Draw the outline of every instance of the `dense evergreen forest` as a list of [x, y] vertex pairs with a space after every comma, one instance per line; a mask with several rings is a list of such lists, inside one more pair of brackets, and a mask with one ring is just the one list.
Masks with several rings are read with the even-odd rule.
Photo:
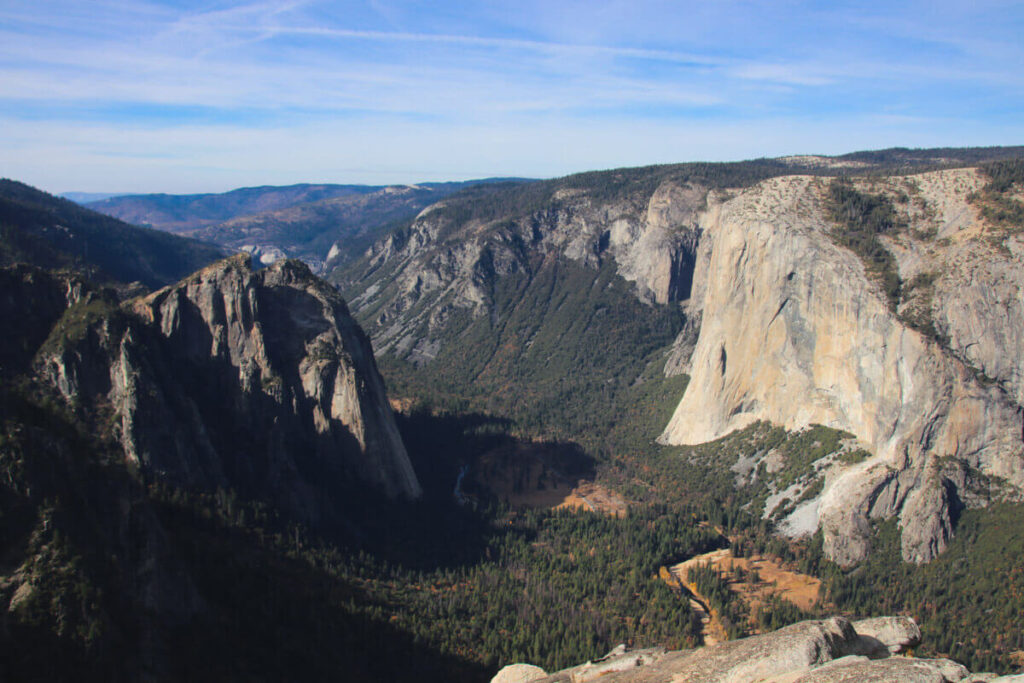
[[857, 567], [845, 571], [822, 559], [819, 535], [795, 554], [803, 570], [824, 578], [829, 602], [842, 612], [864, 615], [905, 614], [913, 616], [921, 627], [923, 639], [918, 655], [951, 657], [975, 671], [1019, 672], [1023, 664], [1024, 632], [1020, 622], [1020, 603], [1024, 590], [1024, 571], [1019, 562], [1024, 545], [1024, 505], [1001, 503], [987, 509], [965, 511], [958, 522], [957, 532], [948, 549], [930, 563], [920, 566], [902, 562], [895, 519], [879, 524], [868, 561]]

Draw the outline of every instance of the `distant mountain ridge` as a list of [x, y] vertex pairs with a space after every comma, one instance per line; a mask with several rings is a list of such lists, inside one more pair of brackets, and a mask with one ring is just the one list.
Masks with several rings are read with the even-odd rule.
[[363, 194], [383, 189], [383, 186], [320, 184], [303, 183], [287, 186], [262, 186], [241, 188], [222, 193], [178, 194], [157, 193], [120, 195], [87, 203], [89, 208], [136, 225], [143, 225], [177, 233], [184, 233], [241, 216], [254, 214], [335, 197]]
[[60, 193], [58, 196], [82, 205], [124, 195], [130, 193], [115, 193], [93, 192], [81, 192], [73, 191]]
[[150, 288], [166, 285], [226, 255], [223, 249], [211, 244], [125, 223], [13, 180], [1, 179], [0, 188], [0, 265], [26, 263], [45, 268], [69, 268], [78, 270], [95, 279], [125, 283], [137, 281]]
[[[203, 239], [234, 251], [243, 250], [265, 265], [284, 257], [299, 258], [323, 276], [357, 258], [376, 240], [393, 230], [407, 226], [423, 209], [451, 197], [462, 207], [501, 192], [503, 187], [520, 186], [532, 188], [510, 196], [540, 196], [553, 186], [589, 182], [600, 177], [619, 178], [612, 185], [635, 182], [643, 173], [656, 169], [655, 175], [675, 172], [683, 168], [712, 170], [726, 165], [710, 163], [692, 163], [633, 169], [585, 172], [558, 179], [492, 178], [458, 182], [420, 183], [404, 185], [304, 184], [248, 187], [221, 193], [185, 194], [141, 194], [119, 195], [85, 203], [87, 207], [130, 223]], [[922, 170], [963, 165], [1024, 155], [1024, 147], [918, 149], [898, 148], [850, 153], [838, 156], [802, 155], [742, 162], [744, 168], [757, 170], [758, 178], [804, 172], [821, 175]]]
[[382, 232], [411, 219], [425, 207], [461, 190], [475, 185], [526, 181], [518, 179], [484, 179], [474, 181], [401, 185], [353, 185], [307, 184], [242, 188], [223, 193], [186, 195], [152, 194], [119, 196], [88, 203], [89, 208], [131, 223], [203, 239], [233, 250], [247, 251], [265, 264], [282, 257], [299, 258], [318, 271], [329, 261], [346, 261], [364, 248]]

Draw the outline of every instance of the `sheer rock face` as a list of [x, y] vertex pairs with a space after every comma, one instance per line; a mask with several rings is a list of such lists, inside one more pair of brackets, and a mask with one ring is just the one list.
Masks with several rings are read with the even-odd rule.
[[[746, 683], [752, 681], [779, 683], [816, 683], [913, 681], [923, 683], [954, 683], [993, 679], [991, 674], [972, 675], [960, 664], [946, 659], [918, 659], [890, 654], [918, 644], [921, 636], [913, 621], [904, 617], [881, 617], [852, 624], [842, 616], [824, 620], [800, 622], [774, 632], [686, 651], [667, 652], [651, 650], [629, 652], [621, 647], [594, 663], [588, 663], [545, 676], [539, 671], [530, 671], [532, 683], [582, 683], [592, 680], [614, 683], [658, 683], [699, 681], [703, 683]], [[864, 656], [866, 639], [878, 646], [870, 648], [870, 656]], [[513, 665], [505, 669], [514, 670], [525, 665]], [[493, 683], [502, 680], [500, 673]]]
[[108, 413], [111, 430], [123, 446], [126, 459], [161, 480], [182, 487], [214, 490], [221, 487], [267, 498], [301, 518], [316, 521], [325, 511], [331, 483], [357, 480], [379, 486], [391, 497], [416, 498], [422, 493], [397, 430], [367, 339], [349, 315], [340, 296], [297, 261], [283, 261], [256, 272], [241, 255], [210, 266], [177, 284], [132, 302], [36, 359], [43, 374], [74, 406]]
[[[699, 335], [689, 360], [691, 382], [660, 440], [672, 444], [695, 444], [712, 440], [761, 419], [796, 429], [817, 423], [853, 432], [876, 456], [830, 477], [817, 509], [829, 557], [846, 565], [866, 557], [871, 520], [900, 516], [904, 559], [925, 562], [944, 549], [952, 528], [952, 516], [964, 503], [985, 504], [970, 492], [975, 479], [1003, 480], [1015, 494], [1024, 486], [1020, 409], [1015, 399], [1022, 358], [1002, 359], [993, 347], [960, 341], [984, 335], [1013, 340], [1020, 334], [1013, 307], [1020, 307], [1024, 268], [1014, 252], [983, 268], [1001, 283], [987, 287], [981, 277], [972, 288], [957, 289], [962, 272], [940, 276], [935, 288], [948, 294], [936, 307], [939, 324], [945, 320], [954, 341], [952, 350], [908, 327], [890, 308], [853, 253], [834, 244], [827, 234], [831, 224], [822, 212], [820, 182], [803, 176], [770, 179], [725, 202], [716, 201], [704, 215], [691, 306], [701, 314]], [[916, 270], [959, 264], [967, 248], [955, 239], [924, 246], [910, 239], [892, 246], [905, 280]], [[1005, 378], [1004, 386], [980, 381], [955, 349]], [[1007, 315], [977, 302], [1015, 300]], [[957, 221], [948, 220], [943, 229], [956, 232]], [[978, 311], [961, 318], [956, 310]]]
[[[350, 301], [356, 311], [377, 310], [373, 342], [378, 353], [393, 352], [419, 362], [429, 362], [432, 354], [419, 352], [433, 347], [435, 334], [457, 309], [469, 310], [473, 316], [490, 314], [494, 278], [530, 271], [545, 258], [566, 258], [595, 268], [610, 258], [623, 278], [635, 284], [637, 297], [645, 302], [662, 304], [689, 299], [697, 239], [696, 214], [706, 192], [704, 188], [665, 181], [649, 194], [638, 192], [610, 200], [593, 200], [585, 189], [558, 189], [544, 206], [506, 215], [490, 222], [452, 218], [447, 200], [424, 210], [407, 231], [393, 235], [371, 249], [365, 277], [372, 277], [378, 282]], [[393, 274], [386, 281], [378, 276], [385, 271]]]

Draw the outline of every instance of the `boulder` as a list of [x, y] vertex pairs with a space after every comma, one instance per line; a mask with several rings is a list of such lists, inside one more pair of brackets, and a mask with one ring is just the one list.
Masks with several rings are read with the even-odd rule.
[[862, 654], [871, 657], [883, 657], [893, 654], [903, 653], [921, 643], [921, 632], [915, 621], [911, 617], [901, 616], [894, 617], [880, 617], [865, 619], [854, 622], [853, 626], [859, 637], [857, 645], [860, 650], [857, 654]]
[[491, 683], [526, 683], [546, 677], [547, 673], [539, 667], [528, 664], [518, 663], [505, 666], [491, 679]]

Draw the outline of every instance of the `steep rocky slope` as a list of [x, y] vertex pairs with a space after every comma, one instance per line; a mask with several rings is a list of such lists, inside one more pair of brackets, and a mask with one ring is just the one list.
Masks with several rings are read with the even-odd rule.
[[[279, 209], [234, 217], [229, 220], [192, 231], [191, 236], [235, 249], [250, 251], [269, 249], [289, 257], [300, 258], [317, 271], [332, 267], [359, 253], [380, 235], [380, 231], [403, 220], [407, 221], [425, 207], [456, 191], [464, 184], [453, 183], [422, 186], [392, 186], [381, 188], [366, 188], [361, 192], [283, 207]], [[268, 254], [264, 261], [272, 263], [275, 254]]]
[[[699, 326], [700, 303], [702, 278], [693, 275], [700, 253], [697, 246], [703, 229], [697, 217], [707, 212], [707, 190], [717, 188], [719, 202], [726, 193], [772, 177], [806, 173], [825, 176], [854, 169], [862, 172], [891, 170], [888, 164], [925, 165], [948, 162], [970, 150], [892, 150], [867, 156], [805, 157], [726, 164], [688, 164], [597, 172], [516, 186], [476, 187], [425, 208], [412, 223], [370, 247], [361, 261], [333, 269], [329, 277], [348, 293], [354, 310], [367, 325], [377, 349], [419, 362], [431, 358], [450, 319], [462, 310], [476, 316], [494, 313], [495, 288], [507, 275], [531, 277], [545, 264], [558, 260], [595, 268], [608, 263], [616, 274], [634, 286], [636, 298], [648, 304], [693, 301], [688, 332], [693, 339]], [[1018, 148], [978, 149], [981, 158], [1000, 158]], [[675, 362], [686, 362], [677, 352]]]
[[[845, 172], [891, 173], [900, 168], [915, 169], [1019, 157], [1024, 148], [998, 148], [910, 150], [900, 148], [832, 157], [807, 156], [757, 160], [732, 164], [682, 164], [586, 173], [559, 179], [514, 185], [476, 186], [425, 208], [410, 224], [370, 247], [362, 260], [328, 269], [329, 278], [348, 292], [354, 309], [366, 323], [378, 349], [417, 360], [421, 354], [414, 349], [434, 349], [448, 320], [459, 310], [479, 315], [494, 312], [494, 285], [506, 275], [533, 274], [541, 263], [557, 258], [593, 268], [609, 262], [620, 277], [634, 284], [638, 300], [658, 304], [690, 300], [699, 231], [697, 215], [706, 210], [706, 191], [743, 188], [765, 179], [801, 173], [826, 177]], [[691, 336], [700, 323], [693, 321]]]
[[167, 633], [190, 624], [208, 605], [198, 590], [181, 552], [175, 548], [146, 489], [122, 464], [118, 454], [50, 404], [33, 400], [11, 382], [0, 387], [0, 508], [2, 512], [0, 583], [0, 676], [5, 680], [111, 680], [140, 679], [167, 668], [174, 657], [167, 646]]
[[36, 360], [38, 370], [78, 411], [91, 411], [107, 421], [127, 460], [155, 478], [190, 490], [233, 488], [245, 496], [269, 500], [300, 519], [317, 520], [330, 512], [330, 492], [353, 478], [379, 486], [390, 495], [415, 498], [421, 491], [399, 436], [367, 341], [350, 317], [340, 297], [297, 262], [286, 261], [254, 273], [245, 256], [237, 256], [209, 267], [181, 282], [121, 307], [109, 305], [102, 311], [80, 306], [71, 308], [54, 329]]
[[7, 334], [0, 337], [0, 377], [7, 379], [28, 371], [35, 353], [47, 338], [53, 326], [63, 315], [67, 308], [78, 303], [89, 296], [94, 287], [74, 273], [53, 272], [26, 264], [0, 268], [0, 319], [18, 327], [18, 334]]

